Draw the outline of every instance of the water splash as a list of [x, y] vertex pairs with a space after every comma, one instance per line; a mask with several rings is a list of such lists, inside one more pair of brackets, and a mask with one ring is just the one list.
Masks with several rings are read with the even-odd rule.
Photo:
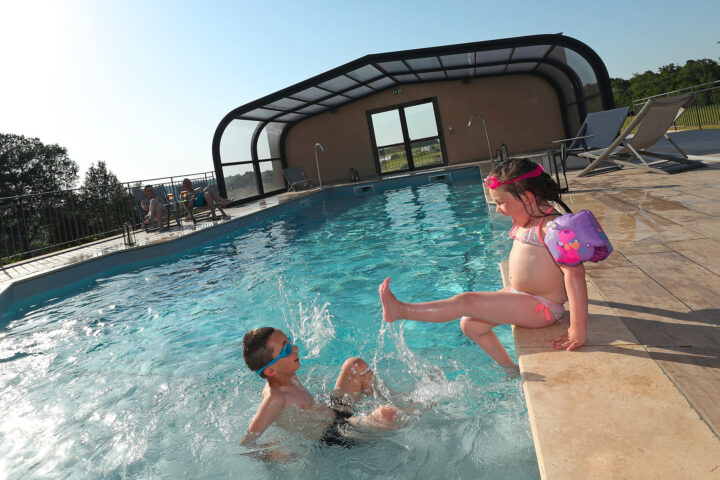
[[319, 295], [314, 299], [310, 305], [305, 305], [300, 301], [295, 308], [285, 292], [283, 279], [278, 277], [278, 289], [283, 301], [282, 308], [284, 324], [287, 331], [295, 339], [301, 341], [304, 348], [303, 357], [317, 358], [326, 345], [335, 338], [335, 329], [329, 309], [329, 301], [319, 305]]

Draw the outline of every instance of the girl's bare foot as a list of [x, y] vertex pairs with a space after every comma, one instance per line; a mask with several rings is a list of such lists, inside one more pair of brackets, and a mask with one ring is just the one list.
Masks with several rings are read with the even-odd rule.
[[383, 308], [383, 320], [386, 322], [393, 322], [399, 319], [401, 314], [401, 304], [390, 290], [389, 286], [390, 278], [386, 278], [382, 284], [381, 283], [378, 289]]

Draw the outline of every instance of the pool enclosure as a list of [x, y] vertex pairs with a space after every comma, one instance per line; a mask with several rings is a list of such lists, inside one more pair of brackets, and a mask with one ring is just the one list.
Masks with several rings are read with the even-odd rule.
[[591, 48], [576, 39], [560, 34], [546, 34], [368, 55], [232, 110], [220, 122], [213, 137], [212, 152], [218, 186], [222, 194], [235, 199], [248, 201], [285, 191], [286, 186], [282, 173], [284, 167], [301, 167], [314, 185], [347, 181], [355, 170], [362, 179], [486, 159], [504, 143], [512, 154], [547, 149], [553, 140], [569, 137], [578, 129], [586, 114], [615, 107], [609, 77], [603, 61]]

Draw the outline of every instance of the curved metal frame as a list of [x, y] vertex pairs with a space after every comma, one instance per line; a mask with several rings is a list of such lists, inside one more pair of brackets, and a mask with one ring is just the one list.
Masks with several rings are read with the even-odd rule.
[[[405, 83], [420, 83], [432, 81], [457, 80], [464, 78], [482, 78], [503, 75], [528, 74], [537, 76], [550, 84], [558, 97], [564, 129], [569, 132], [567, 108], [576, 107], [581, 121], [585, 116], [585, 97], [581, 81], [574, 69], [567, 64], [548, 57], [555, 48], [562, 47], [572, 50], [586, 60], [592, 69], [597, 81], [599, 93], [587, 98], [599, 95], [603, 109], [615, 108], [609, 76], [606, 67], [595, 51], [579, 40], [559, 34], [545, 34], [452, 45], [368, 55], [350, 62], [234, 109], [223, 117], [215, 131], [212, 143], [212, 155], [219, 191], [225, 197], [227, 193], [223, 173], [223, 165], [220, 153], [220, 142], [227, 126], [235, 119], [259, 121], [251, 140], [251, 156], [260, 194], [243, 200], [249, 201], [276, 193], [263, 191], [257, 156], [257, 142], [261, 131], [269, 122], [287, 123], [280, 137], [280, 152], [283, 166], [287, 167], [285, 144], [288, 132], [294, 124], [338, 106], [325, 105], [321, 102], [364, 86], [370, 90], [369, 94], [356, 97], [347, 96], [347, 104]], [[465, 54], [512, 48], [507, 60], [449, 67], [444, 66], [440, 57], [456, 54]], [[312, 101], [305, 101], [300, 108], [283, 110], [276, 106], [268, 107], [272, 103], [288, 98], [293, 99], [293, 95], [313, 87], [328, 93]], [[536, 69], [541, 64], [547, 64], [557, 69], [567, 78], [574, 93], [574, 99], [566, 99], [561, 88], [554, 79]], [[541, 57], [512, 60], [516, 48], [537, 46], [546, 45], [550, 47]], [[415, 59], [437, 57], [440, 68], [412, 69], [407, 62]], [[366, 66], [371, 66], [382, 74], [362, 81], [346, 74]], [[278, 119], [296, 112], [310, 105], [322, 105], [326, 109], [312, 114], [302, 113], [303, 118], [292, 121]], [[353, 86], [335, 90], [324, 88], [320, 84], [344, 76], [354, 82]], [[475, 77], [475, 69], [494, 65], [507, 65], [503, 73]], [[386, 62], [402, 62], [409, 71], [400, 73], [390, 73], [379, 65]], [[254, 118], [244, 115], [258, 108], [266, 110], [277, 110], [277, 114], [267, 118]], [[538, 63], [532, 70], [521, 72], [507, 72], [507, 66], [520, 63]], [[466, 77], [448, 76], [447, 71], [472, 69], [472, 75]], [[370, 84], [384, 78], [389, 78], [393, 81], [392, 85], [377, 89]], [[443, 72], [444, 78], [421, 79], [421, 74]], [[414, 75], [417, 81], [401, 82], [396, 79], [397, 75]]]

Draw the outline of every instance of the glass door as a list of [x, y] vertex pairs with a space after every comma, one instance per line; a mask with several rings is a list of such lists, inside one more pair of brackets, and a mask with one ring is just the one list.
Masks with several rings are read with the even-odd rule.
[[380, 175], [436, 166], [446, 164], [442, 139], [439, 134], [438, 121], [434, 99], [386, 108], [380, 111], [367, 112], [372, 133], [378, 171]]

